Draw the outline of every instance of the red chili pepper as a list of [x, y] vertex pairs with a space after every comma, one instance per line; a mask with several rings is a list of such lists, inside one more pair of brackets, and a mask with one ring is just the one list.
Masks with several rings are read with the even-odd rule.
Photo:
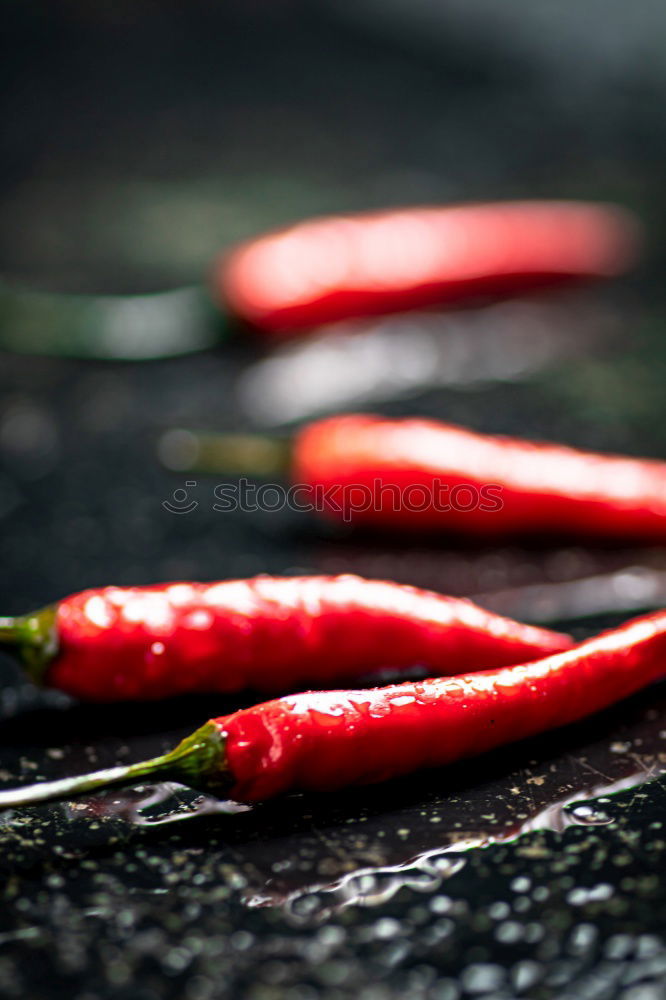
[[636, 620], [570, 650], [529, 664], [367, 690], [314, 692], [284, 697], [209, 721], [171, 752], [154, 760], [88, 775], [0, 793], [0, 809], [55, 799], [155, 778], [175, 780], [248, 803], [293, 791], [323, 792], [352, 785], [379, 782], [424, 768], [441, 766], [576, 721], [624, 698], [666, 674], [666, 611]]
[[[627, 538], [653, 541], [666, 539], [666, 462], [584, 452], [565, 446], [483, 434], [428, 419], [390, 419], [368, 416], [344, 416], [312, 424], [297, 436], [291, 472], [296, 482], [307, 483], [329, 497], [329, 512], [336, 514], [336, 503], [353, 522], [427, 530], [435, 529], [486, 535], [509, 535], [555, 532], [593, 538]], [[359, 484], [372, 500], [361, 507], [353, 488]], [[402, 497], [394, 510], [393, 496]], [[438, 487], [444, 488], [438, 502]]]
[[315, 219], [245, 243], [218, 261], [212, 277], [216, 298], [249, 323], [267, 332], [287, 331], [362, 315], [394, 312], [483, 295], [502, 295], [527, 288], [566, 280], [615, 276], [633, 262], [637, 252], [637, 223], [626, 213], [612, 206], [568, 202], [530, 201], [417, 208]]
[[189, 692], [234, 692], [246, 688], [272, 693], [314, 684], [325, 685], [362, 676], [380, 668], [405, 668], [420, 664], [437, 673], [508, 664], [571, 647], [570, 637], [502, 618], [463, 600], [388, 582], [344, 575], [282, 578], [268, 576], [215, 583], [174, 583], [138, 588], [108, 587], [76, 594], [43, 611], [16, 619], [0, 619], [0, 639], [17, 649], [33, 678], [82, 699], [99, 701], [158, 698]]
[[404, 531], [446, 532], [489, 537], [555, 533], [593, 538], [657, 541], [666, 539], [666, 462], [586, 452], [564, 446], [484, 434], [433, 420], [413, 418], [393, 419], [369, 415], [342, 415], [315, 422], [297, 432], [290, 449], [268, 438], [176, 432], [184, 445], [178, 467], [206, 471], [234, 470], [245, 474], [287, 471], [294, 484], [302, 485], [297, 498], [304, 506], [353, 523]]

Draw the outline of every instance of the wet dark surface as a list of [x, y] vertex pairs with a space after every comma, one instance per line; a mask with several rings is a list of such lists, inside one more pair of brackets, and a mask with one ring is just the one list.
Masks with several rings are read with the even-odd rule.
[[[10, 4], [11, 74], [1, 204], [6, 210], [0, 252], [3, 270], [55, 289], [141, 290], [196, 280], [213, 251], [243, 235], [306, 213], [414, 201], [546, 195], [612, 198], [640, 210], [652, 234], [646, 264], [636, 278], [584, 293], [573, 334], [564, 300], [542, 303], [552, 325], [530, 370], [498, 363], [521, 342], [514, 325], [444, 316], [440, 365], [419, 384], [384, 386], [365, 402], [388, 413], [431, 414], [486, 430], [558, 439], [586, 447], [665, 457], [663, 253], [663, 95], [644, 67], [577, 99], [501, 37], [491, 44], [452, 32], [428, 48], [346, 21], [318, 5], [210, 5], [120, 4], [93, 12], [72, 1], [49, 13]], [[661, 877], [666, 854], [666, 695], [662, 684], [580, 725], [459, 766], [377, 788], [325, 797], [299, 797], [238, 812], [177, 788], [160, 786], [0, 816], [0, 994], [7, 997], [132, 998], [341, 1000], [550, 998], [660, 1000], [666, 988], [666, 894]], [[162, 508], [184, 479], [159, 467], [154, 452], [167, 426], [242, 427], [255, 417], [236, 388], [238, 374], [263, 360], [260, 349], [246, 340], [191, 358], [133, 366], [0, 356], [0, 577], [3, 614], [25, 611], [83, 587], [301, 571], [365, 573], [477, 596], [504, 612], [569, 628], [582, 637], [666, 600], [665, 551], [559, 541], [476, 549], [445, 538], [432, 543], [359, 538], [288, 512], [216, 513], [211, 479], [187, 488], [198, 507], [180, 516]], [[54, 693], [38, 694], [2, 659], [1, 784], [55, 777], [156, 754], [204, 720], [243, 702], [200, 698], [152, 706], [82, 707]], [[412, 333], [432, 342], [434, 321], [414, 321]], [[378, 324], [379, 345], [395, 334]], [[476, 348], [483, 377], [473, 377]]]

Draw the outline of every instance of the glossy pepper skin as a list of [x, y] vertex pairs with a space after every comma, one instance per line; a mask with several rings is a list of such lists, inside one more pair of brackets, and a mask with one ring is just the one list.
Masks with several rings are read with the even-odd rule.
[[224, 747], [224, 766], [232, 798], [244, 802], [254, 802], [292, 791], [324, 792], [352, 785], [379, 782], [424, 768], [437, 767], [571, 723], [608, 706], [666, 675], [666, 611], [637, 620], [566, 652], [527, 664], [368, 690], [315, 692], [280, 698], [213, 721]]
[[666, 538], [666, 462], [584, 452], [564, 446], [482, 434], [464, 428], [426, 419], [391, 419], [368, 415], [346, 415], [315, 422], [298, 433], [292, 447], [291, 478], [323, 496], [329, 515], [359, 524], [414, 531], [437, 531], [489, 537], [555, 533], [586, 538], [662, 541]]
[[256, 238], [231, 251], [215, 265], [212, 278], [215, 297], [238, 316], [266, 333], [281, 333], [357, 316], [388, 313], [490, 295], [496, 296], [573, 279], [608, 277], [625, 270], [638, 253], [638, 227], [629, 214], [609, 205], [555, 201], [514, 202], [413, 208], [307, 220], [281, 231]]
[[379, 668], [405, 668], [420, 664], [437, 673], [511, 663], [570, 647], [570, 637], [502, 618], [463, 600], [388, 582], [346, 575], [278, 578], [268, 576], [214, 583], [175, 583], [145, 587], [91, 589], [64, 599], [56, 606], [54, 650], [43, 680], [80, 699], [99, 701], [160, 698], [188, 692], [235, 692], [246, 688], [271, 693], [336, 683], [368, 674]]

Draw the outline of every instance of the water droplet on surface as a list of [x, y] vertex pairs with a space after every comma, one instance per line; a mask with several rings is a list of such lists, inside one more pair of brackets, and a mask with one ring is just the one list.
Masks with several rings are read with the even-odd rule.
[[505, 980], [505, 971], [501, 966], [490, 963], [476, 963], [467, 967], [462, 974], [461, 981], [466, 992], [473, 994], [485, 994], [491, 991], [500, 989], [503, 985]]
[[568, 817], [575, 823], [587, 826], [602, 826], [612, 823], [612, 818], [602, 810], [596, 806], [585, 803], [571, 806], [567, 810]]

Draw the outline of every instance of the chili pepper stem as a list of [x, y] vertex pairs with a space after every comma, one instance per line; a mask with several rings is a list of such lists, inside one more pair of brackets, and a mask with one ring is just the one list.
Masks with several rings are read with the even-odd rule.
[[33, 683], [40, 685], [44, 683], [46, 672], [57, 651], [56, 606], [48, 606], [38, 611], [17, 617], [0, 617], [0, 646], [4, 646], [18, 658], [25, 672]]
[[291, 465], [291, 442], [286, 438], [237, 433], [220, 434], [179, 429], [173, 429], [164, 434], [158, 443], [158, 452], [163, 465], [175, 471], [189, 471], [207, 473], [226, 473], [264, 478], [276, 475], [284, 478]]
[[174, 780], [194, 788], [221, 793], [228, 783], [225, 755], [224, 739], [214, 723], [209, 722], [181, 741], [172, 751], [146, 761], [114, 767], [83, 775], [30, 785], [25, 787], [0, 792], [0, 810], [71, 799], [92, 792], [134, 785], [146, 779]]
[[0, 642], [5, 643], [11, 643], [15, 635], [17, 624], [17, 618], [4, 616], [6, 617], [0, 617]]

